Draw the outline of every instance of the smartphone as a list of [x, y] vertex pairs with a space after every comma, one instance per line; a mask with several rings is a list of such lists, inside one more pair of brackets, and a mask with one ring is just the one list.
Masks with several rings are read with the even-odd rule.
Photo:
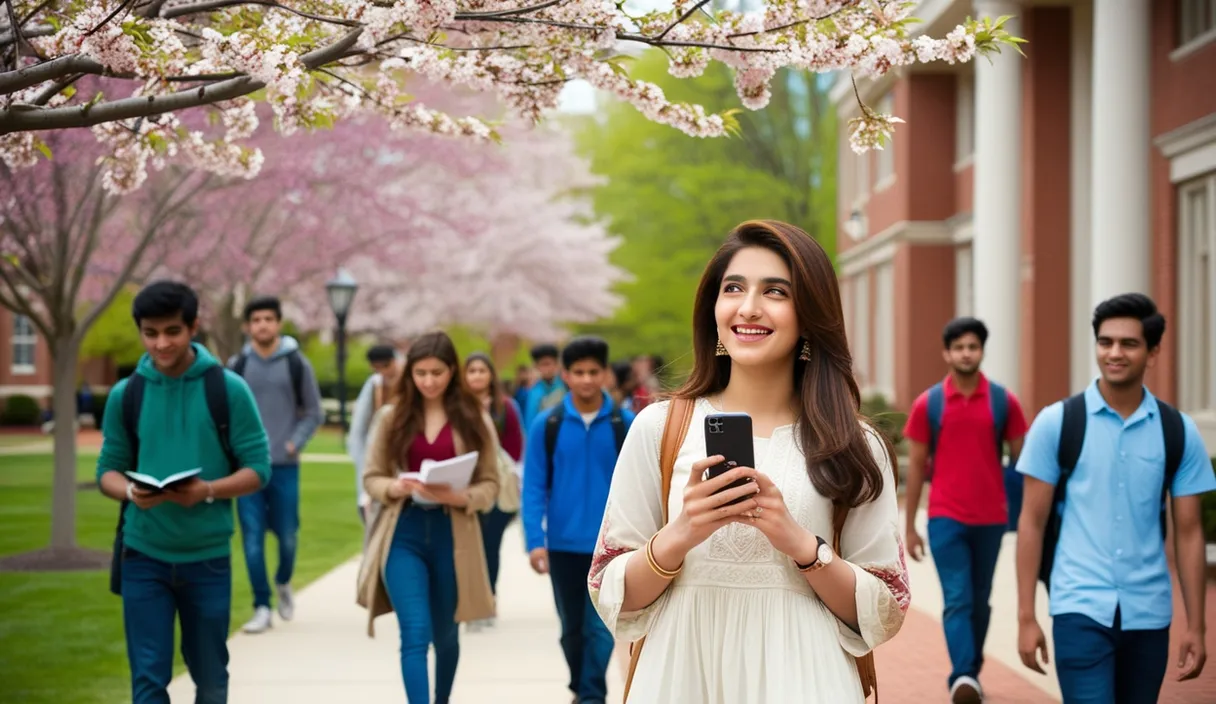
[[[707, 479], [711, 479], [724, 473], [737, 466], [755, 467], [752, 419], [745, 413], [710, 413], [704, 419], [707, 458], [720, 454], [726, 460], [710, 468], [707, 472]], [[752, 479], [740, 479], [723, 488], [721, 491], [748, 484]], [[749, 497], [743, 496], [731, 501], [727, 505], [738, 503]]]

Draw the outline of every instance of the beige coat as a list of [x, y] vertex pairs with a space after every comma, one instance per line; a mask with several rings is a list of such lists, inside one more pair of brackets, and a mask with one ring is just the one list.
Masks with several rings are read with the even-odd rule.
[[[498, 489], [497, 455], [494, 450], [498, 441], [492, 420], [487, 412], [484, 417], [488, 429], [489, 447], [480, 449], [479, 461], [467, 491], [470, 502], [463, 508], [444, 508], [451, 520], [453, 534], [456, 580], [458, 592], [456, 622], [464, 622], [493, 617], [496, 612], [495, 601], [489, 582], [487, 563], [477, 513], [489, 510], [494, 504]], [[368, 634], [374, 637], [374, 620], [379, 616], [392, 612], [393, 608], [383, 581], [383, 575], [392, 539], [402, 510], [408, 500], [393, 500], [388, 495], [388, 488], [396, 481], [400, 467], [399, 460], [388, 455], [388, 422], [393, 406], [385, 404], [374, 416], [369, 429], [369, 446], [363, 474], [363, 484], [370, 497], [381, 505], [372, 525], [359, 574], [357, 603], [369, 611]], [[460, 436], [454, 433], [454, 442], [458, 455], [470, 451]]]

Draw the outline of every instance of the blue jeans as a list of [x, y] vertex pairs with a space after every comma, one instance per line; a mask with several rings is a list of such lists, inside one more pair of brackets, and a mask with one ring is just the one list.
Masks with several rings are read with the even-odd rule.
[[560, 642], [570, 673], [569, 688], [582, 704], [601, 703], [605, 701], [607, 692], [606, 675], [615, 644], [614, 638], [600, 618], [591, 602], [587, 584], [592, 558], [591, 554], [549, 551], [550, 574], [557, 610], [561, 624]]
[[167, 689], [173, 675], [175, 619], [181, 622], [181, 653], [196, 688], [195, 704], [226, 704], [228, 696], [228, 629], [231, 611], [231, 558], [227, 556], [189, 563], [170, 564], [125, 547], [123, 552], [122, 581], [123, 618], [131, 677], [133, 704], [171, 704]]
[[430, 703], [427, 654], [429, 645], [434, 644], [436, 657], [436, 680], [434, 701], [438, 704], [447, 704], [451, 695], [460, 653], [457, 623], [455, 619], [457, 596], [453, 538], [449, 514], [443, 507], [423, 508], [411, 503], [403, 510], [395, 529], [384, 574], [384, 583], [399, 623], [401, 667], [407, 701], [416, 704]]
[[240, 521], [245, 559], [255, 607], [271, 605], [271, 592], [267, 577], [265, 550], [265, 537], [268, 530], [276, 535], [279, 551], [279, 560], [275, 578], [276, 585], [290, 584], [297, 554], [299, 522], [299, 465], [273, 465], [270, 482], [260, 490], [237, 499], [238, 516]]
[[1064, 704], [1156, 704], [1167, 667], [1169, 650], [1169, 628], [1150, 630], [1122, 630], [1121, 615], [1117, 608], [1112, 628], [1108, 628], [1086, 616], [1074, 613], [1060, 614], [1053, 618], [1053, 636], [1056, 668]]
[[950, 687], [960, 676], [978, 678], [983, 662], [983, 649], [991, 614], [989, 601], [995, 569], [1006, 525], [966, 525], [952, 518], [930, 518], [928, 528], [929, 545], [942, 587], [944, 606], [943, 625], [952, 667], [947, 683]]
[[484, 548], [486, 556], [489, 579], [492, 590], [495, 594], [500, 564], [501, 546], [505, 530], [517, 514], [504, 512], [496, 506], [490, 512], [478, 514], [480, 522]]

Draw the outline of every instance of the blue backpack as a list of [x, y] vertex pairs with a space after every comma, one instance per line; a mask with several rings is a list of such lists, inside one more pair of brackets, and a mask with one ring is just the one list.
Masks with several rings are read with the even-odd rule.
[[[998, 461], [1003, 457], [1004, 436], [1008, 413], [1008, 393], [1002, 385], [989, 381], [989, 396], [991, 412], [995, 428], [996, 446]], [[938, 437], [941, 430], [945, 402], [943, 382], [938, 382], [928, 392], [927, 406], [930, 435], [928, 454], [931, 463], [934, 456]], [[932, 470], [931, 465], [926, 477], [926, 481], [931, 481]]]

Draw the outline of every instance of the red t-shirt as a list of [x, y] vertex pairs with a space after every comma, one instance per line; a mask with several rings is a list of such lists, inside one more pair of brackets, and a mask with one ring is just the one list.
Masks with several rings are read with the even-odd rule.
[[[1005, 524], [1008, 516], [1002, 464], [997, 454], [994, 420], [991, 412], [988, 380], [981, 374], [978, 386], [969, 397], [956, 390], [950, 377], [945, 378], [943, 411], [935, 452], [928, 510], [930, 518], [947, 517], [969, 525]], [[914, 402], [903, 432], [911, 440], [928, 445], [930, 438], [928, 411], [928, 391], [924, 391]], [[1007, 391], [1008, 409], [1004, 440], [1014, 440], [1025, 435], [1028, 428], [1020, 403], [1012, 391]]]

